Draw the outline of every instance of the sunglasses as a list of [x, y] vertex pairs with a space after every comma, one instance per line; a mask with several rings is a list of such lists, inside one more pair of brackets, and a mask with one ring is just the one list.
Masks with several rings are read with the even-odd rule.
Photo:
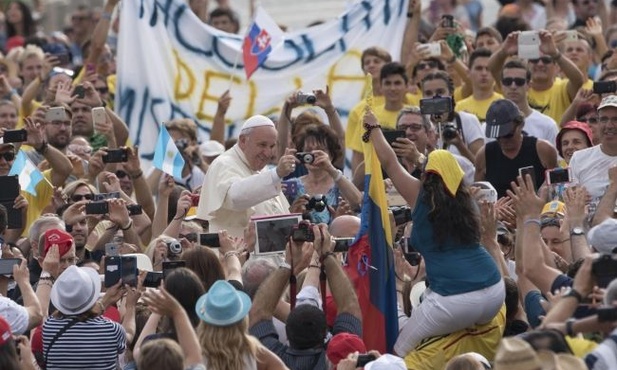
[[540, 62], [540, 60], [543, 64], [547, 65], [553, 63], [553, 58], [549, 56], [543, 56], [537, 59], [529, 59], [529, 62], [533, 64], [536, 64]]
[[102, 87], [94, 89], [100, 94], [107, 94], [109, 91], [110, 90], [106, 87]]
[[514, 83], [517, 87], [521, 87], [525, 85], [526, 83], [526, 79], [524, 78], [511, 78], [507, 77], [509, 78], [502, 78], [502, 82], [501, 80], [503, 86], [510, 86]]
[[93, 195], [91, 194], [74, 194], [71, 196], [71, 200], [74, 202], [78, 202], [85, 199], [86, 200], [91, 200], [93, 199]]
[[417, 69], [419, 70], [436, 68], [437, 65], [436, 62], [432, 61], [428, 61], [426, 62], [422, 62], [417, 64]]
[[193, 232], [192, 233], [184, 234], [179, 234], [179, 239], [184, 238], [186, 238], [188, 241], [193, 243], [197, 242], [197, 233]]
[[117, 176], [120, 180], [120, 178], [124, 178], [128, 176], [128, 173], [122, 170], [118, 170], [115, 172], [116, 178]]
[[559, 227], [561, 227], [560, 219], [556, 217], [544, 216], [545, 217], [541, 217], [541, 228], [552, 226]]
[[514, 134], [514, 132], [510, 133], [509, 134], [497, 137], [497, 140], [502, 139], [509, 139], [513, 138]]
[[6, 153], [1, 153], [0, 156], [1, 157], [5, 159], [5, 161], [9, 162], [14, 160], [15, 158], [15, 153], [11, 152], [4, 152]]

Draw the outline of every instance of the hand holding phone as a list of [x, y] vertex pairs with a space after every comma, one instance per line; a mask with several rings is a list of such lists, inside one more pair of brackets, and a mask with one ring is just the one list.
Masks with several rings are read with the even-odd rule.
[[103, 155], [102, 158], [103, 163], [118, 163], [127, 162], [128, 160], [128, 150], [125, 148], [122, 148], [118, 149], [109, 149], [107, 150], [107, 154]]
[[534, 189], [537, 189], [536, 183], [537, 184], [534, 167], [532, 166], [528, 166], [526, 167], [519, 168], [519, 176], [521, 176], [525, 182], [526, 180], [526, 175], [530, 175]]
[[6, 143], [12, 143], [23, 142], [27, 141], [27, 130], [23, 129], [19, 129], [21, 130], [8, 130], [4, 132], [3, 137], [3, 142]]
[[540, 39], [538, 31], [524, 31], [519, 34], [518, 39], [518, 57], [524, 59], [536, 59], [540, 58]]

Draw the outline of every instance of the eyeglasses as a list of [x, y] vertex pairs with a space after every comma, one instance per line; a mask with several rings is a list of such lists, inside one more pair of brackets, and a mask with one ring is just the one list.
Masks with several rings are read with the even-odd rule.
[[85, 194], [74, 194], [71, 196], [71, 200], [74, 202], [78, 202], [85, 199], [86, 200], [91, 200], [93, 199], [93, 195], [89, 193]]
[[65, 258], [61, 258], [59, 261], [61, 265], [75, 265], [79, 263], [80, 261], [81, 260], [77, 257], [67, 257]]
[[436, 62], [432, 61], [427, 61], [425, 62], [421, 62], [417, 64], [417, 69], [419, 70], [436, 68], [437, 66]]
[[193, 232], [185, 234], [179, 234], [179, 239], [185, 238], [186, 239], [190, 242], [194, 243], [197, 242], [197, 233]]
[[606, 124], [610, 123], [613, 124], [617, 124], [617, 117], [599, 117], [598, 122], [602, 124]]
[[115, 173], [116, 177], [120, 178], [118, 179], [124, 178], [128, 176], [128, 173], [122, 170], [117, 170]]
[[398, 130], [400, 130], [404, 131], [409, 130], [413, 132], [416, 132], [422, 130], [424, 126], [422, 125], [412, 124], [408, 124], [410, 125], [400, 125], [398, 126]]
[[49, 123], [55, 126], [60, 126], [71, 127], [71, 121], [60, 121], [54, 120], [56, 121], [50, 121]]
[[502, 78], [502, 82], [501, 80], [503, 86], [510, 86], [514, 83], [517, 87], [521, 87], [525, 85], [527, 81], [526, 80], [525, 78], [511, 78], [507, 77], [509, 78]]
[[110, 90], [106, 87], [102, 87], [94, 89], [100, 94], [107, 94], [109, 91]]
[[5, 161], [9, 162], [14, 160], [15, 158], [15, 153], [11, 152], [5, 152], [0, 154], [0, 157], [5, 159]]
[[553, 58], [549, 56], [543, 56], [537, 59], [529, 59], [529, 62], [533, 64], [536, 64], [540, 62], [540, 60], [543, 64], [547, 65], [553, 63]]
[[594, 125], [598, 123], [598, 119], [594, 117], [590, 117], [592, 118], [581, 118], [577, 119], [577, 121], [590, 124], [590, 125]]

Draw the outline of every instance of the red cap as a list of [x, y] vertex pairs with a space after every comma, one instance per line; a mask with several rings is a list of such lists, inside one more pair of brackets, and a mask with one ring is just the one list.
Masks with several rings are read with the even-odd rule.
[[583, 133], [587, 139], [588, 148], [593, 146], [592, 141], [592, 133], [590, 127], [585, 123], [577, 121], [569, 121], [563, 125], [556, 138], [556, 147], [560, 156], [563, 157], [562, 149], [561, 138], [567, 131], [573, 130], [577, 130]]
[[0, 346], [2, 346], [8, 342], [12, 337], [12, 334], [11, 329], [9, 323], [3, 318], [5, 317], [0, 316]]
[[59, 229], [49, 229], [44, 234], [44, 249], [43, 258], [47, 253], [53, 244], [57, 244], [59, 248], [59, 253], [61, 257], [70, 250], [73, 245], [73, 238], [70, 234], [63, 230]]
[[333, 336], [328, 344], [326, 353], [328, 358], [332, 364], [337, 365], [341, 360], [346, 358], [351, 353], [357, 352], [362, 353], [366, 353], [367, 351], [365, 344], [361, 338], [354, 334], [343, 332]]

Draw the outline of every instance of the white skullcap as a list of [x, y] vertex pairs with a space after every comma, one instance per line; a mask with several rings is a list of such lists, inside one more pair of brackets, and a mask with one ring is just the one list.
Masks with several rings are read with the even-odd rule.
[[612, 218], [608, 218], [601, 223], [593, 227], [588, 234], [588, 242], [599, 252], [605, 254], [611, 254], [613, 250], [617, 248], [617, 220]]
[[245, 122], [243, 125], [241, 130], [244, 130], [256, 127], [266, 126], [275, 127], [275, 126], [272, 120], [265, 116], [261, 115], [256, 115], [251, 117], [247, 120]]

